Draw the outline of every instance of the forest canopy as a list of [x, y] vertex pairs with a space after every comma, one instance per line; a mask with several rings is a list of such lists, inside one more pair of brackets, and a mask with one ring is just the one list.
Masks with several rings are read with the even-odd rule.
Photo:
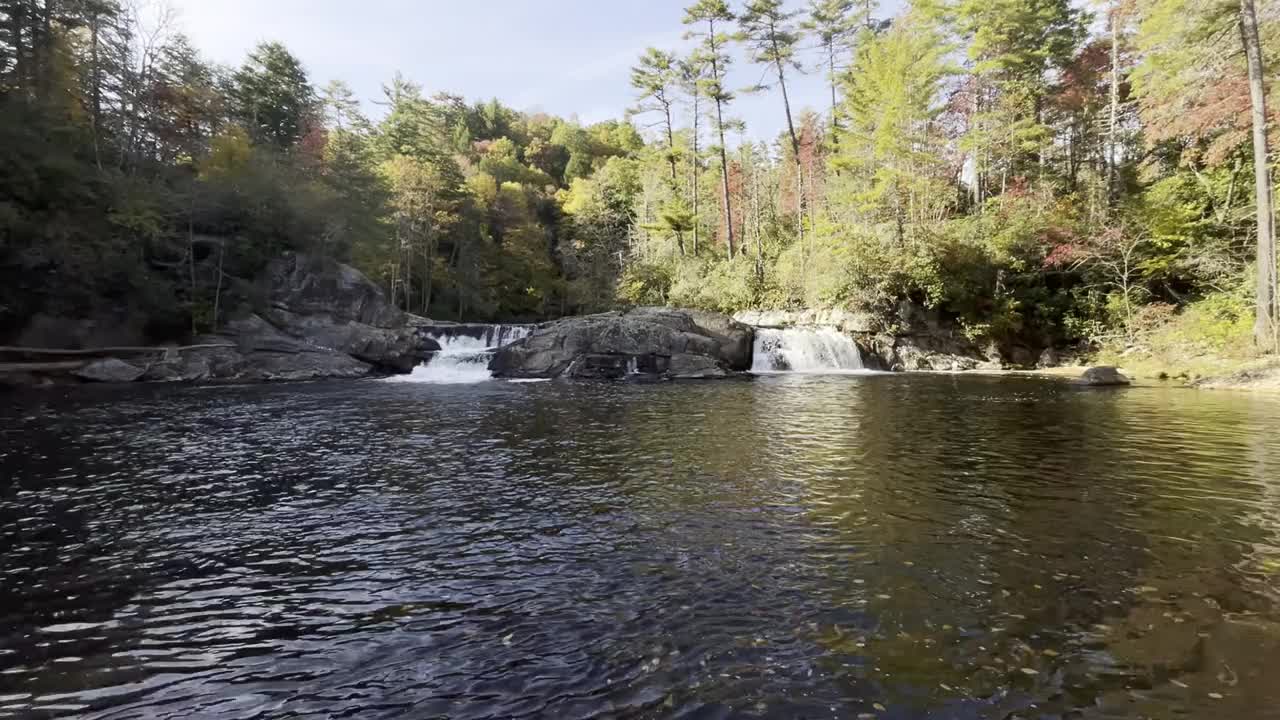
[[[972, 0], [913, 0], [891, 17], [872, 0], [696, 1], [670, 23], [688, 33], [685, 48], [651, 48], [637, 58], [630, 79], [635, 102], [626, 116], [593, 125], [426, 89], [429, 78], [389, 77], [373, 116], [341, 80], [318, 86], [298, 57], [279, 43], [261, 43], [235, 68], [203, 60], [169, 13], [142, 13], [120, 0], [0, 0], [0, 333], [13, 334], [36, 313], [74, 316], [109, 303], [146, 316], [150, 335], [166, 338], [217, 329], [236, 309], [221, 302], [224, 284], [251, 277], [271, 258], [288, 249], [326, 254], [357, 265], [406, 311], [443, 319], [532, 320], [649, 303], [714, 309], [844, 307], [890, 316], [905, 302], [951, 317], [975, 341], [1027, 340], [1040, 345], [1127, 343], [1191, 313], [1210, 342], [1274, 347], [1275, 258], [1258, 223], [1257, 132], [1256, 88], [1268, 94], [1280, 49], [1280, 10], [1272, 0]], [[733, 110], [743, 93], [767, 93], [785, 130], [771, 142], [754, 141]], [[796, 97], [794, 80], [801, 72], [825, 77], [823, 97]], [[727, 67], [746, 62], [759, 70], [760, 84], [733, 88]], [[1249, 54], [1248, 15], [1256, 28], [1256, 57]]]

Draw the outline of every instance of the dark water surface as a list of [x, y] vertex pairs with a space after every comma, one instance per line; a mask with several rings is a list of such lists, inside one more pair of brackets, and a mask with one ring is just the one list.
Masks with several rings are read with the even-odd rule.
[[1280, 718], [1280, 397], [1178, 390], [1080, 391], [1049, 381], [932, 376], [776, 377], [740, 382], [650, 385], [492, 383], [446, 386], [360, 382], [263, 387], [86, 389], [0, 398], [0, 716], [115, 718], [504, 718], [509, 717]]

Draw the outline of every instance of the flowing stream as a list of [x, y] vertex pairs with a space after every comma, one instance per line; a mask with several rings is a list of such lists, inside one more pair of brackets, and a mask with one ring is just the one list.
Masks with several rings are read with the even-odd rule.
[[1275, 718], [1280, 701], [1280, 396], [1152, 388], [1098, 392], [1051, 380], [927, 375], [782, 373], [741, 381], [686, 383], [401, 384], [355, 381], [231, 387], [90, 387], [0, 395], [0, 718], [281, 720], [303, 718], [674, 718], [1085, 719]]
[[532, 325], [445, 325], [438, 328], [429, 334], [431, 338], [440, 344], [441, 348], [427, 363], [416, 368], [410, 374], [388, 377], [389, 382], [449, 384], [467, 384], [481, 382], [491, 379], [488, 364], [498, 348], [527, 336], [532, 332]]
[[785, 372], [810, 373], [833, 373], [866, 371], [859, 349], [849, 336], [833, 328], [815, 328], [757, 329], [754, 347], [752, 372], [759, 374]]

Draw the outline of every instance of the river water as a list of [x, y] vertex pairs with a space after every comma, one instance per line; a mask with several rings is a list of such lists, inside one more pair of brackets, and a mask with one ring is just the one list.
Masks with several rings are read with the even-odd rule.
[[1280, 397], [1173, 390], [1082, 391], [1054, 381], [960, 376], [774, 375], [747, 381], [658, 384], [430, 384], [355, 382], [250, 387], [81, 389], [0, 397], [0, 716], [112, 718], [731, 718], [1280, 718]]

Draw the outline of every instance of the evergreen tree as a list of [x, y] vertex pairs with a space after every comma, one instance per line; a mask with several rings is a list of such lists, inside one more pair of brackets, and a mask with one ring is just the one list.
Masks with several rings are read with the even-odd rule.
[[732, 36], [723, 29], [735, 19], [727, 4], [721, 0], [699, 0], [685, 10], [684, 25], [704, 28], [690, 30], [686, 36], [699, 39], [699, 47], [695, 52], [693, 62], [706, 68], [706, 73], [699, 80], [699, 93], [710, 100], [714, 109], [712, 117], [719, 141], [717, 149], [721, 162], [722, 202], [725, 219], [727, 252], [729, 259], [733, 259], [736, 253], [732, 203], [730, 195], [730, 176], [727, 146], [725, 135], [730, 122], [725, 118], [725, 109], [734, 99], [734, 94], [725, 87], [726, 77], [731, 60], [727, 50]]
[[808, 10], [808, 16], [802, 24], [802, 28], [813, 35], [818, 41], [823, 52], [830, 90], [830, 121], [833, 132], [833, 141], [836, 136], [834, 131], [839, 129], [838, 100], [837, 88], [840, 76], [837, 68], [841, 58], [848, 49], [857, 33], [859, 27], [857, 19], [853, 14], [854, 0], [811, 0]]
[[316, 96], [301, 62], [280, 43], [268, 42], [257, 46], [233, 77], [237, 117], [256, 141], [273, 145], [281, 149], [287, 149], [296, 145], [315, 122]]
[[673, 54], [650, 47], [641, 58], [638, 65], [632, 68], [630, 85], [640, 93], [639, 104], [630, 112], [637, 113], [660, 112], [667, 146], [667, 154], [673, 186], [677, 182], [678, 176], [672, 108], [676, 101], [675, 88], [678, 81], [677, 60]]
[[800, 71], [801, 65], [795, 60], [796, 46], [800, 39], [799, 33], [793, 22], [798, 13], [784, 10], [781, 0], [751, 0], [738, 18], [741, 29], [741, 38], [747, 43], [752, 61], [764, 65], [774, 75], [783, 100], [784, 113], [795, 167], [796, 207], [796, 227], [798, 240], [803, 243], [805, 197], [804, 193], [800, 141], [792, 114], [791, 104], [786, 81], [788, 70]]

